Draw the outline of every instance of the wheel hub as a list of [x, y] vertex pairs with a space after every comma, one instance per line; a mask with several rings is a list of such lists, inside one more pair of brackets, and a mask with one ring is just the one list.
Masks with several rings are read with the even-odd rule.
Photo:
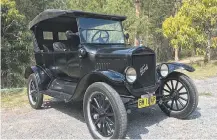
[[99, 114], [94, 114], [93, 117], [95, 120], [99, 118]]
[[177, 100], [178, 98], [179, 100], [179, 92], [175, 90], [173, 91], [172, 92], [172, 98]]

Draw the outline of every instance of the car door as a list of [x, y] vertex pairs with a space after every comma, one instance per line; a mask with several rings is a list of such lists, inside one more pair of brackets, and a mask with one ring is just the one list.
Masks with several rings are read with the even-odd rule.
[[69, 76], [75, 80], [80, 78], [80, 58], [78, 56], [78, 50], [71, 50], [66, 52], [67, 66], [67, 72], [68, 76]]

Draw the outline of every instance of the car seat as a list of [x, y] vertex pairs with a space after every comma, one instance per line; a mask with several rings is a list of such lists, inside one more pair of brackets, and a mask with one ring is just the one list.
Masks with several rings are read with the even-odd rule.
[[67, 48], [63, 43], [59, 42], [54, 42], [53, 44], [53, 48], [55, 52], [64, 51], [68, 50], [67, 49]]

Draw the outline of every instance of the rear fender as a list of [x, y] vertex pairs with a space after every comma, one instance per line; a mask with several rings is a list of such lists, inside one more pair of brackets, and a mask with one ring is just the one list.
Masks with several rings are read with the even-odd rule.
[[35, 74], [36, 78], [39, 88], [39, 89], [43, 90], [47, 88], [48, 85], [52, 78], [51, 77], [46, 70], [39, 66], [30, 66], [32, 67], [28, 67], [26, 68], [24, 76], [26, 79], [33, 73]]
[[115, 86], [119, 86], [124, 85], [125, 77], [124, 75], [115, 71], [109, 70], [107, 71], [94, 71], [84, 76], [79, 82], [77, 86], [74, 94], [72, 98], [72, 100], [82, 100], [85, 92], [86, 90], [89, 86], [90, 85], [95, 82], [105, 82], [109, 84], [110, 85]]

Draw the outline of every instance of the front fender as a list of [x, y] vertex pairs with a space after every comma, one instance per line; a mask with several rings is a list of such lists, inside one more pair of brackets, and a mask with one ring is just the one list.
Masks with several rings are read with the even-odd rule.
[[178, 69], [180, 69], [185, 70], [190, 72], [194, 72], [195, 70], [193, 67], [186, 64], [180, 63], [165, 63], [168, 65], [169, 69], [169, 73], [170, 73]]
[[82, 78], [80, 80], [77, 85], [75, 92], [72, 98], [72, 100], [80, 100], [82, 99], [85, 92], [89, 85], [90, 85], [95, 82], [105, 82], [111, 85], [124, 85], [125, 77], [124, 75], [115, 71], [109, 70], [105, 71], [94, 71], [88, 74], [87, 74]]
[[[188, 64], [179, 63], [173, 62], [175, 63], [164, 63], [162, 64], [167, 64], [169, 69], [169, 71], [168, 75], [169, 75], [175, 71], [179, 69], [184, 70], [191, 72], [194, 72], [195, 70], [192, 66], [186, 65]], [[158, 64], [156, 70], [157, 68], [157, 73], [159, 78], [163, 78], [160, 76], [160, 68], [161, 64]]]

